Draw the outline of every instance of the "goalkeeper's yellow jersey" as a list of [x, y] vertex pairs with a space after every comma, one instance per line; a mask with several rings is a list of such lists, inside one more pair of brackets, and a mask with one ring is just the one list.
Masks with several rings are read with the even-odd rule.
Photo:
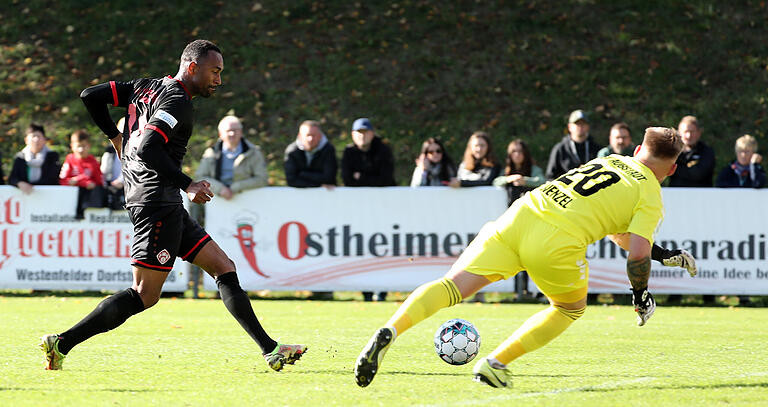
[[660, 184], [651, 170], [633, 157], [611, 155], [606, 157], [595, 159], [535, 189], [525, 197], [523, 203], [543, 220], [580, 239], [587, 245], [610, 234], [616, 234], [629, 232], [644, 237], [653, 245], [655, 232], [662, 221], [664, 214]]

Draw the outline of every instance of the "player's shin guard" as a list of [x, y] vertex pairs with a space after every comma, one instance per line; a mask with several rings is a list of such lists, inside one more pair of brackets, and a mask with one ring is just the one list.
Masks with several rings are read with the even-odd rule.
[[506, 340], [493, 351], [488, 357], [497, 360], [505, 365], [524, 354], [535, 350], [545, 345], [566, 330], [571, 323], [583, 315], [585, 308], [577, 310], [568, 310], [558, 306], [552, 306], [534, 315], [530, 318]]
[[458, 304], [463, 299], [458, 288], [452, 280], [446, 278], [442, 278], [422, 285], [409, 295], [409, 296], [390, 319], [385, 326], [394, 327], [397, 335], [401, 334], [414, 325], [437, 312], [441, 309]]
[[125, 290], [112, 295], [103, 300], [94, 310], [77, 324], [65, 332], [59, 335], [58, 349], [62, 354], [66, 354], [75, 346], [80, 343], [97, 334], [109, 331], [119, 326], [127, 320], [131, 316], [141, 312], [146, 308], [138, 292], [131, 287]]
[[277, 344], [263, 329], [254, 313], [250, 300], [245, 292], [241, 287], [236, 272], [230, 272], [217, 276], [216, 281], [219, 290], [221, 298], [228, 310], [243, 328], [261, 348], [263, 355], [274, 350]]

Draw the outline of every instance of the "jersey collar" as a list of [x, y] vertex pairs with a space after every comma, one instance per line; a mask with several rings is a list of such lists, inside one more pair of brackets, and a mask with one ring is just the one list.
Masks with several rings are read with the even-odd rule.
[[170, 75], [167, 76], [167, 77], [174, 80], [180, 84], [185, 91], [191, 100], [192, 96], [186, 87], [183, 82], [175, 78]]

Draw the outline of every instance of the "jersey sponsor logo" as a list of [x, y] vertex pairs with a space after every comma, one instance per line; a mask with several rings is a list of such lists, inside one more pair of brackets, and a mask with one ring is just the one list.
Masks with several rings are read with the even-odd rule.
[[154, 117], [155, 117], [161, 120], [170, 126], [170, 128], [174, 128], [178, 121], [175, 117], [168, 113], [162, 110], [158, 110], [155, 114]]
[[168, 262], [169, 261], [171, 257], [169, 253], [166, 249], [164, 249], [158, 253], [156, 257], [160, 263], [160, 264], [164, 264]]

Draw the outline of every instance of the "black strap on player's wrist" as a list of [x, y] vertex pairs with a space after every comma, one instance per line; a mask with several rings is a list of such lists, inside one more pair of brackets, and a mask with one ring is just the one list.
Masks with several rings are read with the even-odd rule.
[[663, 259], [670, 257], [669, 254], [671, 251], [664, 248], [655, 244], [652, 246], [651, 253], [651, 258], [656, 261], [660, 263], [663, 263]]

